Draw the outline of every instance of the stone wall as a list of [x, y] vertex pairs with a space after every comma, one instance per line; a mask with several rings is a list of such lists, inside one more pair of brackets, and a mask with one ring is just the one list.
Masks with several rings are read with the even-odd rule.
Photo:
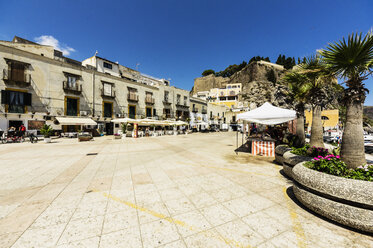
[[210, 74], [210, 75], [204, 77], [196, 78], [194, 82], [193, 94], [203, 91], [208, 91], [213, 88], [220, 88], [225, 87], [225, 85], [229, 82], [230, 78], [216, 77], [214, 75]]

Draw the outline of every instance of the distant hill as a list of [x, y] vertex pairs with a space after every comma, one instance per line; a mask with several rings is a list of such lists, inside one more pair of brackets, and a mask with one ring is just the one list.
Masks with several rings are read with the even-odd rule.
[[364, 110], [363, 111], [364, 115], [365, 115], [371, 119], [373, 120], [373, 106], [364, 106]]

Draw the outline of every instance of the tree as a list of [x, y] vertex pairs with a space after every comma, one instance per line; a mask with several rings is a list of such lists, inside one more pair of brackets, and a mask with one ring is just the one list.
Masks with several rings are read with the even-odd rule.
[[276, 64], [283, 65], [285, 69], [290, 69], [294, 66], [296, 65], [294, 57], [293, 58], [289, 57], [286, 58], [286, 56], [280, 54], [277, 59], [276, 62]]
[[244, 60], [242, 63], [238, 65], [234, 64], [227, 67], [225, 70], [221, 71], [215, 73], [216, 76], [229, 77], [231, 76], [235, 73], [243, 69], [247, 64], [246, 60], [245, 62]]
[[295, 71], [290, 71], [284, 75], [281, 79], [282, 83], [287, 85], [288, 89], [286, 96], [291, 103], [294, 107], [297, 114], [296, 131], [296, 138], [294, 142], [294, 146], [299, 148], [304, 146], [305, 144], [304, 118], [305, 105], [307, 101], [307, 93], [309, 85], [308, 84], [308, 80], [306, 76]]
[[[324, 147], [323, 136], [323, 129], [321, 115], [322, 110], [329, 104], [335, 100], [338, 95], [339, 94], [335, 94], [336, 89], [335, 86], [335, 80], [328, 72], [326, 65], [322, 59], [318, 55], [314, 55], [305, 59], [304, 63], [300, 64], [300, 73], [307, 77], [308, 84], [307, 99], [312, 108], [312, 121], [311, 132], [310, 145], [318, 147]], [[334, 82], [333, 84], [330, 82]]]
[[261, 61], [265, 61], [270, 62], [270, 61], [269, 57], [253, 56], [255, 57], [253, 57], [249, 60], [249, 64], [252, 62]]
[[320, 52], [327, 64], [329, 70], [335, 75], [343, 79], [347, 87], [344, 91], [344, 104], [346, 107], [346, 118], [342, 142], [341, 153], [342, 160], [346, 163], [349, 168], [355, 168], [366, 163], [364, 147], [363, 126], [363, 105], [368, 91], [365, 87], [364, 81], [372, 74], [373, 64], [373, 37], [372, 32], [368, 32], [364, 37], [360, 34], [349, 34], [347, 41], [343, 38], [335, 43], [330, 44]]
[[212, 74], [216, 75], [215, 74], [215, 71], [211, 69], [208, 69], [202, 72], [202, 76], [206, 76]]
[[283, 63], [281, 54], [280, 53], [276, 61], [276, 64], [282, 65]]

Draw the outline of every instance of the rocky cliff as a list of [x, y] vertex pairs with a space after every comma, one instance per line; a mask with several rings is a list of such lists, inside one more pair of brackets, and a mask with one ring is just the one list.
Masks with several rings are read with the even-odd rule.
[[196, 78], [194, 81], [193, 94], [203, 91], [208, 91], [213, 88], [218, 88], [225, 87], [225, 86], [230, 79], [228, 76], [228, 78], [220, 77], [216, 77], [212, 74], [209, 75], [204, 77]]
[[267, 101], [277, 106], [286, 106], [284, 95], [278, 93], [284, 90], [284, 86], [277, 83], [277, 82], [285, 70], [284, 70], [283, 66], [263, 61], [253, 62], [249, 64], [240, 71], [237, 72], [228, 78], [216, 77], [212, 75], [195, 79], [193, 93], [210, 90], [212, 88], [218, 88], [225, 87], [226, 84], [235, 83], [242, 83], [242, 90], [241, 95], [239, 98], [244, 105], [253, 108], [261, 105]]

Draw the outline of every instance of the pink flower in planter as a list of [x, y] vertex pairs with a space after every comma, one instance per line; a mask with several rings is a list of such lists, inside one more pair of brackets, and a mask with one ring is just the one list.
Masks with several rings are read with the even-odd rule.
[[316, 157], [312, 159], [314, 159], [314, 160], [318, 161], [321, 160]]
[[331, 158], [327, 158], [327, 160], [331, 160]]
[[341, 157], [338, 155], [335, 157], [338, 159]]

